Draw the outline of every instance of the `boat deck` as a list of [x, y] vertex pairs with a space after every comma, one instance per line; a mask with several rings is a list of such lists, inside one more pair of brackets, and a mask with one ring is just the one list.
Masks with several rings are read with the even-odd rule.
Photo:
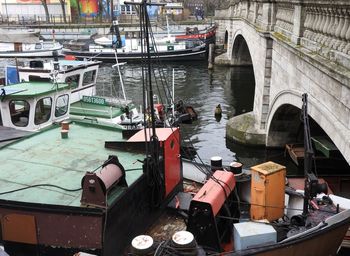
[[102, 105], [93, 104], [81, 101], [71, 104], [70, 111], [70, 115], [87, 116], [105, 118], [114, 118], [122, 114], [123, 113], [121, 109], [121, 107], [117, 107]]
[[30, 134], [32, 133], [28, 131], [26, 131], [18, 130], [13, 128], [0, 126], [0, 147], [3, 145], [8, 143], [9, 141], [21, 138]]
[[[106, 140], [113, 141], [123, 141], [121, 131], [110, 127], [102, 129], [95, 126], [73, 121], [70, 125], [68, 138], [64, 139], [61, 138], [61, 129], [58, 125], [43, 132], [40, 132], [25, 139], [21, 139], [2, 148], [0, 156], [1, 167], [0, 172], [0, 199], [21, 202], [46, 204], [66, 206], [83, 207], [80, 203], [81, 195], [81, 181], [87, 171], [93, 171], [106, 161], [109, 155], [117, 155], [120, 162], [126, 170], [126, 180], [129, 186], [142, 175], [142, 167], [141, 163], [136, 161], [138, 159], [143, 159], [143, 155], [107, 149], [103, 146]], [[114, 191], [108, 198], [108, 204], [111, 204], [125, 188], [115, 189]], [[57, 187], [45, 186], [45, 184], [53, 185]], [[129, 169], [133, 169], [133, 171], [127, 171]]]

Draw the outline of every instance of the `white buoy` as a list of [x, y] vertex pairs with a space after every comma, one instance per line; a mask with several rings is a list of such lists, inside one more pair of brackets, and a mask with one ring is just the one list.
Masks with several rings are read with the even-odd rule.
[[151, 252], [154, 248], [153, 246], [154, 242], [152, 237], [147, 235], [139, 235], [133, 239], [131, 243], [132, 247], [133, 253], [137, 255], [146, 255]]
[[194, 236], [191, 232], [185, 231], [178, 231], [172, 236], [171, 243], [172, 248], [174, 248], [178, 253], [178, 255], [182, 255], [182, 251], [184, 255], [193, 256], [197, 255], [197, 245]]
[[177, 231], [172, 237], [172, 242], [181, 247], [187, 246], [189, 245], [193, 245], [194, 241], [194, 237], [193, 234], [187, 231]]

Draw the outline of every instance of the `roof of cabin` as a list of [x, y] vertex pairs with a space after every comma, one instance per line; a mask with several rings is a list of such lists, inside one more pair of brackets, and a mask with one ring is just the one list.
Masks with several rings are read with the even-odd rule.
[[73, 89], [73, 85], [68, 84], [64, 83], [59, 83], [55, 84], [48, 82], [24, 82], [20, 83], [7, 86], [0, 88], [0, 92], [5, 89], [5, 95], [12, 97], [16, 97], [20, 96], [21, 98], [25, 98], [38, 96], [50, 94], [56, 91], [59, 91], [67, 89]]
[[89, 60], [91, 61], [81, 60], [60, 60], [58, 61], [60, 65], [65, 66], [71, 66], [88, 65], [97, 65], [101, 64], [101, 61], [93, 61]]
[[74, 103], [72, 103], [70, 109], [70, 115], [89, 116], [96, 117], [105, 118], [107, 119], [116, 117], [122, 114], [123, 114], [123, 112], [120, 106], [113, 106], [101, 105], [79, 101]]
[[[81, 181], [87, 171], [92, 171], [99, 168], [107, 159], [109, 155], [117, 155], [121, 164], [123, 165], [126, 171], [126, 180], [129, 186], [142, 175], [142, 164], [135, 160], [145, 158], [140, 154], [133, 154], [129, 152], [108, 149], [104, 147], [105, 141], [123, 141], [122, 137], [121, 130], [105, 126], [100, 126], [79, 122], [71, 122], [67, 139], [61, 138], [61, 129], [57, 124], [51, 128], [37, 133], [29, 137], [7, 145], [0, 149], [0, 160], [1, 164], [0, 173], [0, 199], [17, 201], [22, 202], [46, 204], [66, 206], [80, 206], [81, 190], [71, 192], [63, 189], [77, 189], [81, 188]], [[120, 194], [125, 188], [117, 188], [108, 197], [109, 206]], [[59, 187], [36, 186], [40, 184], [51, 184]], [[22, 188], [29, 188], [24, 190], [8, 193], [3, 193]]]

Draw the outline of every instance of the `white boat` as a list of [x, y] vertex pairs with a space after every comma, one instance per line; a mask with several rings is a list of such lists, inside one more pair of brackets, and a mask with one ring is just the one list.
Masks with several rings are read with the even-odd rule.
[[105, 36], [104, 36], [94, 39], [94, 43], [99, 45], [108, 46], [112, 46], [112, 39]]
[[26, 62], [22, 65], [17, 67], [15, 66], [10, 66], [6, 67], [6, 78], [7, 84], [16, 83], [23, 81], [43, 81], [47, 82], [54, 81], [58, 83], [66, 83], [75, 84], [75, 88], [72, 91], [71, 103], [81, 100], [84, 95], [92, 96], [96, 94], [96, 87], [95, 87], [99, 69], [100, 61], [89, 61], [69, 60], [65, 59], [55, 60], [33, 60]]
[[[68, 45], [63, 50], [63, 54], [68, 55], [72, 55], [80, 59], [86, 58], [105, 61], [115, 61], [115, 54], [117, 54], [120, 61], [139, 61], [147, 57], [146, 41], [142, 41], [142, 39], [134, 35], [120, 35], [118, 26], [113, 24], [112, 29], [115, 33], [98, 38], [96, 38], [92, 44], [86, 45], [82, 48], [77, 48], [75, 44]], [[163, 37], [151, 37], [149, 47], [151, 58], [156, 59], [172, 61], [195, 60], [204, 60], [207, 56], [207, 45], [200, 40], [183, 40], [177, 41], [175, 36], [172, 35], [168, 32], [167, 36]]]
[[[205, 60], [207, 55], [207, 48], [205, 43], [198, 45], [191, 41], [172, 42], [157, 43], [156, 46], [151, 46], [151, 58], [167, 61], [188, 61]], [[87, 50], [79, 50], [64, 48], [62, 52], [65, 55], [73, 55], [79, 59], [83, 59], [87, 58], [96, 60], [107, 61], [115, 61], [115, 49], [106, 45], [90, 44]], [[146, 49], [142, 51], [141, 42], [138, 38], [125, 40], [125, 45], [117, 50], [118, 57], [120, 61], [140, 61], [146, 57]], [[106, 40], [105, 44], [107, 44]]]
[[51, 41], [45, 41], [41, 40], [39, 33], [35, 32], [27, 31], [15, 31], [5, 30], [1, 29], [0, 32], [0, 57], [11, 58], [18, 57], [22, 58], [39, 57], [53, 57], [55, 50], [60, 56], [63, 46], [59, 42]]
[[[78, 119], [87, 119], [95, 122], [118, 126], [124, 126], [134, 128], [140, 126], [143, 121], [136, 108], [131, 102], [126, 99], [124, 90], [123, 89], [124, 98], [120, 99], [96, 95], [96, 84], [100, 62], [88, 60], [81, 61], [72, 59], [72, 60], [63, 59], [61, 60], [56, 59], [52, 60], [31, 60], [18, 67], [14, 66], [6, 66], [6, 76], [7, 84], [17, 84], [21, 81], [29, 82], [34, 86], [42, 86], [42, 82], [51, 84], [51, 87], [55, 87], [56, 84], [65, 83], [70, 84], [70, 96], [69, 100], [70, 108], [69, 116]], [[25, 126], [27, 128], [20, 128], [20, 130], [33, 130], [33, 128]], [[9, 121], [9, 127], [13, 126]]]
[[72, 117], [83, 120], [89, 120], [93, 123], [101, 123], [111, 125], [115, 127], [123, 128], [123, 124], [119, 124], [128, 116], [130, 117], [134, 115], [136, 119], [137, 112], [131, 103], [125, 102], [118, 104], [96, 96], [82, 96], [82, 99], [72, 104], [72, 91], [77, 88], [77, 84], [59, 83], [31, 81], [0, 87], [0, 145], [4, 142], [13, 140], [28, 135], [20, 132], [36, 132], [57, 123]]

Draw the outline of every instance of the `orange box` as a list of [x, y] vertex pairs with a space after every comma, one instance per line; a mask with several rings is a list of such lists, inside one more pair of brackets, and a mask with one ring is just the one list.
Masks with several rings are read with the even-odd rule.
[[285, 190], [285, 184], [286, 170], [285, 166], [280, 165], [276, 163], [270, 161], [265, 163], [251, 167], [251, 207], [250, 212], [251, 218], [255, 220], [266, 219], [272, 221], [283, 217], [284, 212]]

